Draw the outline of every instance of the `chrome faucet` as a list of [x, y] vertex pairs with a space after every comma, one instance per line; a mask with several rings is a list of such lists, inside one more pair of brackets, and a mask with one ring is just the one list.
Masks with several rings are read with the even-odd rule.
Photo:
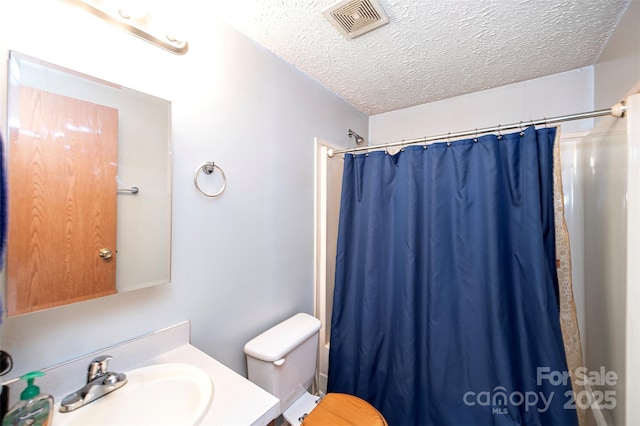
[[87, 378], [87, 384], [80, 389], [65, 397], [62, 401], [59, 411], [63, 413], [72, 411], [88, 404], [118, 389], [127, 383], [126, 375], [122, 373], [115, 373], [107, 371], [108, 364], [112, 357], [108, 355], [103, 355], [92, 360], [88, 367]]

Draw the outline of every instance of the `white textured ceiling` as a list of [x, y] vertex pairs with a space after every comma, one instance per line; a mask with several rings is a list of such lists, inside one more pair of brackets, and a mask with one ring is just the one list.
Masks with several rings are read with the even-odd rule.
[[215, 3], [219, 17], [327, 87], [367, 114], [375, 114], [531, 79], [594, 64], [631, 0], [379, 0], [390, 18], [389, 24], [352, 40], [345, 39], [322, 15], [322, 10], [336, 1], [329, 0], [229, 0]]

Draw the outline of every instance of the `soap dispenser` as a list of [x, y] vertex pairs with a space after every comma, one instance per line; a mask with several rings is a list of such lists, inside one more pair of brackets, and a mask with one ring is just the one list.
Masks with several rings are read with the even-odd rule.
[[24, 374], [20, 379], [27, 381], [27, 387], [22, 391], [19, 402], [12, 406], [5, 416], [2, 421], [2, 426], [46, 426], [51, 425], [53, 416], [53, 398], [49, 395], [40, 393], [39, 387], [34, 385], [34, 381], [38, 377], [44, 376], [44, 373], [37, 371]]

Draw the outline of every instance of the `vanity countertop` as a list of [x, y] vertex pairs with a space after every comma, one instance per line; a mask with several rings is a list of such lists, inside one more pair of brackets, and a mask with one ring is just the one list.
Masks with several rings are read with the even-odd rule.
[[[266, 425], [279, 415], [279, 400], [244, 377], [190, 344], [190, 323], [186, 321], [181, 323], [126, 342], [120, 343], [68, 361], [43, 369], [46, 375], [38, 380], [38, 384], [44, 392], [52, 395], [57, 404], [68, 394], [77, 390], [86, 383], [87, 367], [92, 359], [101, 355], [108, 354], [113, 357], [109, 364], [109, 371], [125, 372], [138, 368], [161, 363], [183, 363], [192, 365], [205, 371], [211, 378], [213, 385], [213, 399], [208, 411], [200, 424], [220, 426], [261, 426]], [[20, 374], [16, 373], [16, 377], [2, 383], [10, 387], [10, 401], [17, 401], [23, 385], [18, 383]]]

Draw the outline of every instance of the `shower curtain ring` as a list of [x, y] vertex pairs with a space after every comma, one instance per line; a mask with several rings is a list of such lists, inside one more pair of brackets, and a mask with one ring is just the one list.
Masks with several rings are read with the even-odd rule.
[[401, 142], [401, 150], [399, 151], [404, 152], [405, 148], [405, 142], [404, 138]]
[[502, 139], [501, 128], [501, 124], [498, 125], [497, 133], [498, 131], [498, 137], [497, 135], [498, 140], [501, 140]]
[[475, 128], [475, 136], [473, 140], [475, 144], [476, 143], [478, 142], [478, 130], [479, 129]]
[[544, 117], [544, 125], [546, 129], [547, 127], [547, 119], [548, 118]]
[[447, 147], [450, 147], [451, 145], [451, 140], [450, 138], [451, 132], [448, 132], [447, 139]]
[[520, 136], [524, 136], [525, 133], [524, 132], [522, 121], [520, 121], [520, 126], [519, 124], [520, 130]]
[[424, 139], [423, 142], [423, 149], [426, 149], [424, 150], [428, 149], [427, 141], [427, 137], [426, 136], [422, 139]]

